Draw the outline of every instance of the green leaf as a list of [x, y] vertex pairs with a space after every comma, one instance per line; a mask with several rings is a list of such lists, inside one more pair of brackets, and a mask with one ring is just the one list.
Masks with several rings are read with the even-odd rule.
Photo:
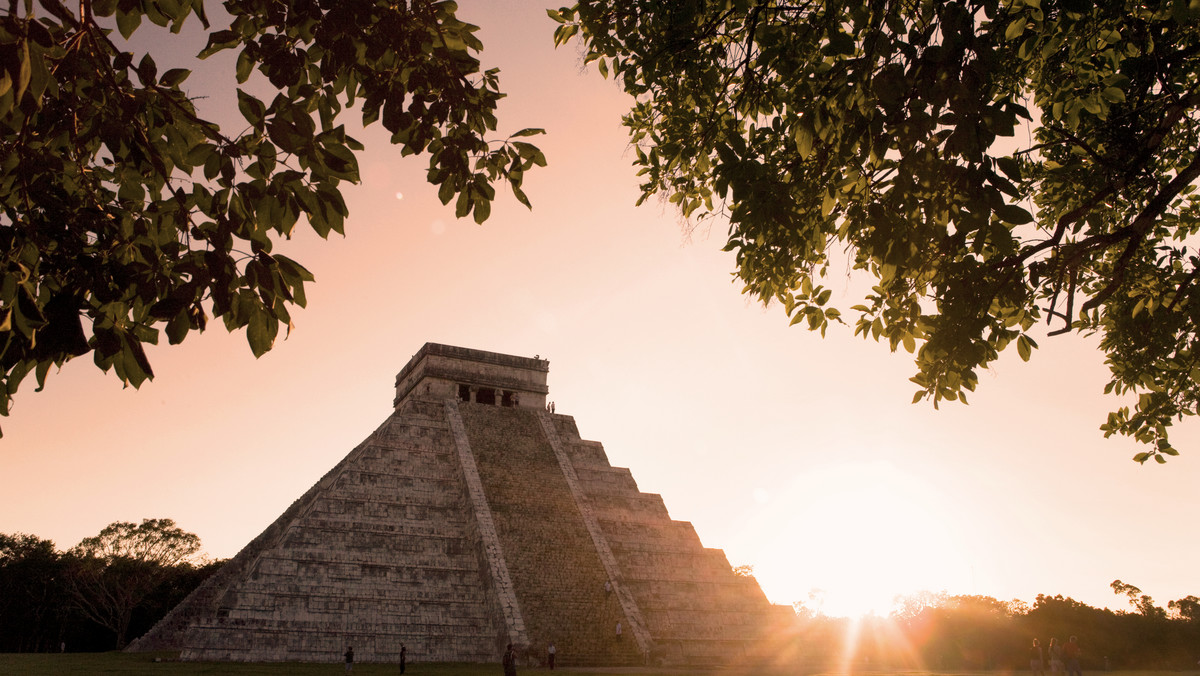
[[516, 141], [511, 144], [521, 158], [528, 160], [523, 166], [528, 167], [535, 164], [538, 166], [546, 166], [546, 160], [544, 155], [538, 147], [528, 143]]
[[1006, 176], [1010, 179], [1018, 182], [1022, 180], [1022, 176], [1019, 163], [1013, 157], [998, 157], [996, 160], [997, 165]]
[[532, 210], [532, 205], [526, 194], [518, 187], [514, 186], [512, 189], [514, 195], [521, 204]]
[[17, 84], [14, 94], [14, 101], [18, 103], [22, 100], [24, 94], [30, 82], [32, 75], [32, 66], [29, 45], [27, 41], [22, 40], [20, 44], [20, 61], [18, 71]]
[[124, 3], [119, 3], [116, 18], [118, 29], [123, 38], [129, 39], [140, 25], [142, 18], [142, 12], [138, 8], [130, 9], [126, 9]]
[[579, 26], [575, 24], [563, 24], [556, 29], [554, 33], [554, 43], [556, 47], [567, 43], [579, 30]]
[[489, 200], [485, 199], [476, 199], [473, 212], [474, 220], [477, 224], [483, 224], [490, 215], [491, 204]]
[[182, 311], [171, 318], [166, 327], [166, 333], [168, 337], [169, 344], [173, 345], [180, 344], [185, 339], [187, 334], [191, 329], [191, 325], [187, 311]]
[[312, 273], [301, 265], [288, 257], [278, 254], [274, 254], [273, 259], [282, 272], [289, 281], [302, 282], [313, 282], [315, 279]]
[[238, 83], [245, 83], [248, 79], [254, 67], [254, 61], [249, 51], [243, 50], [238, 56], [236, 63], [236, 78]]
[[190, 75], [191, 71], [186, 69], [178, 68], [167, 70], [160, 78], [159, 82], [162, 86], [171, 87], [176, 87], [184, 81]]
[[1010, 22], [1005, 31], [1005, 40], [1013, 40], [1021, 36], [1025, 31], [1027, 23], [1027, 19], [1023, 16], [1019, 16], [1019, 17]]
[[119, 199], [129, 202], [140, 204], [145, 200], [146, 194], [143, 184], [132, 181], [126, 181], [121, 183], [117, 194]]
[[442, 204], [448, 204], [451, 199], [453, 198], [456, 193], [453, 183], [447, 181], [442, 183], [438, 191], [438, 197]]
[[260, 100], [239, 88], [236, 91], [239, 109], [246, 121], [257, 129], [261, 129], [265, 120], [266, 107]]
[[346, 180], [357, 183], [359, 179], [358, 167], [356, 158], [352, 151], [344, 145], [336, 144], [330, 144], [325, 147], [325, 154], [323, 158], [326, 165], [335, 175]]
[[247, 329], [247, 338], [252, 352], [257, 359], [271, 349], [278, 330], [278, 324], [273, 316], [261, 305], [255, 304], [250, 314]]
[[463, 218], [469, 213], [473, 204], [473, 198], [471, 194], [470, 186], [460, 192], [455, 207], [455, 214], [456, 218]]
[[996, 215], [1005, 222], [1015, 225], [1021, 225], [1032, 222], [1034, 218], [1029, 212], [1020, 206], [1009, 204], [1005, 204], [997, 207], [995, 210]]
[[837, 204], [837, 200], [832, 193], [826, 192], [823, 197], [821, 209], [821, 215], [825, 217], [829, 216]]
[[[123, 379], [135, 388], [139, 388], [144, 381], [153, 378], [153, 373], [140, 341], [133, 336], [122, 332], [121, 339], [123, 346], [121, 355], [123, 368]], [[122, 375], [119, 371], [118, 376]]]
[[812, 129], [807, 125], [802, 123], [795, 126], [793, 130], [793, 138], [796, 145], [797, 151], [801, 159], [806, 159], [812, 153], [814, 139]]
[[146, 53], [143, 57], [136, 70], [139, 79], [143, 85], [150, 86], [154, 85], [156, 82], [157, 68], [154, 61], [150, 55]]

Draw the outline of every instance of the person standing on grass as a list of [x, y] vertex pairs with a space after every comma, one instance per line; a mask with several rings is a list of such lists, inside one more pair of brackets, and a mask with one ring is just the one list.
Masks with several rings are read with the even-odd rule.
[[400, 674], [404, 674], [406, 669], [406, 647], [402, 644], [400, 655], [400, 660], [399, 664], [400, 668]]
[[1076, 636], [1070, 636], [1068, 643], [1063, 648], [1063, 655], [1065, 659], [1066, 667], [1068, 676], [1082, 676], [1079, 660], [1081, 650]]
[[504, 676], [516, 676], [516, 656], [513, 644], [509, 643], [502, 659], [503, 672]]
[[1053, 674], [1057, 674], [1063, 671], [1062, 648], [1058, 643], [1056, 638], [1051, 638], [1048, 649], [1050, 665], [1050, 669]]
[[352, 673], [353, 666], [353, 662], [354, 654], [352, 646], [348, 646], [346, 652], [344, 653], [345, 665], [345, 673], [349, 674]]
[[1043, 654], [1038, 638], [1033, 638], [1030, 650], [1030, 667], [1034, 676], [1045, 676]]

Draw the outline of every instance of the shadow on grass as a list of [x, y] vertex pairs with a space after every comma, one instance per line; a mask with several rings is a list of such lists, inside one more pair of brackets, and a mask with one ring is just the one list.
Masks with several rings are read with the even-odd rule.
[[[236, 663], [182, 662], [177, 660], [177, 653], [133, 653], [109, 652], [104, 653], [32, 654], [0, 654], [0, 676], [197, 676], [201, 675], [260, 676], [339, 676], [344, 674], [344, 663]], [[477, 664], [438, 663], [434, 664], [410, 664], [407, 673], [416, 676], [496, 676], [502, 672], [499, 665]], [[394, 676], [400, 673], [398, 665], [361, 663], [354, 666], [353, 676]]]
[[[201, 675], [258, 676], [341, 676], [344, 672], [344, 663], [240, 663], [182, 662], [177, 660], [177, 653], [109, 653], [25, 654], [0, 654], [0, 676], [197, 676]], [[454, 663], [418, 663], [409, 663], [406, 676], [501, 676], [501, 664]], [[694, 668], [647, 668], [625, 667], [617, 668], [559, 667], [553, 673], [576, 676], [610, 676], [622, 674], [639, 674], [649, 676], [678, 676], [697, 673]], [[397, 676], [400, 668], [394, 664], [355, 663], [352, 676]], [[750, 671], [738, 669], [700, 670], [700, 673], [723, 676], [794, 676], [795, 670], [764, 673], [760, 668]], [[552, 673], [544, 668], [520, 668], [518, 674]]]
[[[262, 676], [339, 676], [344, 674], [344, 663], [235, 663], [179, 662], [175, 653], [108, 653], [29, 654], [0, 653], [0, 676], [195, 676], [199, 675]], [[1025, 672], [994, 671], [990, 672], [854, 671], [849, 673], [813, 672], [793, 667], [779, 667], [768, 669], [731, 667], [708, 669], [684, 668], [580, 668], [563, 667], [553, 673], [577, 676], [609, 676], [623, 674], [654, 676], [682, 676], [699, 673], [711, 676], [857, 676], [1025, 676]], [[406, 676], [499, 676], [503, 673], [499, 664], [451, 663], [418, 663], [409, 663]], [[353, 676], [394, 676], [399, 674], [399, 665], [360, 663], [354, 666]], [[1124, 671], [1107, 673], [1114, 676], [1181, 676], [1174, 672]], [[551, 673], [545, 668], [522, 668], [517, 673]]]

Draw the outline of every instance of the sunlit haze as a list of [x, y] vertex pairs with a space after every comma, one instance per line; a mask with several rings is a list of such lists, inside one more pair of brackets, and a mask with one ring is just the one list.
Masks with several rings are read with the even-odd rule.
[[[898, 591], [947, 588], [972, 589], [970, 566], [957, 544], [959, 525], [951, 507], [942, 503], [941, 492], [917, 477], [909, 476], [888, 461], [880, 460], [865, 463], [851, 462], [816, 468], [797, 477], [774, 496], [764, 492], [760, 513], [752, 517], [746, 530], [733, 542], [751, 548], [754, 542], [762, 542], [755, 573], [762, 585], [827, 615], [854, 616], [870, 613], [888, 615]], [[827, 580], [825, 588], [812, 588], [810, 580]], [[814, 547], [822, 553], [814, 556]]]
[[[304, 234], [278, 248], [315, 272], [307, 309], [295, 310], [292, 334], [256, 361], [244, 338], [215, 326], [181, 344], [148, 351], [157, 378], [134, 391], [82, 358], [51, 374], [44, 392], [23, 386], [0, 441], [0, 533], [35, 533], [66, 549], [113, 521], [166, 516], [200, 537], [212, 557], [232, 557], [390, 414], [395, 374], [427, 340], [549, 360], [549, 391], [559, 413], [575, 416], [582, 437], [602, 442], [613, 465], [630, 468], [642, 491], [661, 494], [673, 518], [692, 522], [705, 546], [723, 549], [732, 566], [751, 565], [768, 598], [834, 615], [887, 614], [896, 596], [922, 590], [1032, 601], [1039, 594], [1061, 594], [1095, 606], [1126, 607], [1108, 586], [1116, 578], [1135, 584], [1161, 604], [1200, 592], [1200, 541], [1195, 532], [1200, 456], [1197, 423], [1188, 420], [1171, 434], [1182, 455], [1164, 466], [1142, 467], [1129, 460], [1138, 447], [1127, 439], [1103, 439], [1098, 427], [1116, 401], [1102, 395], [1107, 373], [1095, 343], [1076, 337], [1043, 338], [1028, 365], [1007, 352], [981, 379], [969, 406], [912, 404], [912, 356], [854, 336], [851, 327], [833, 326], [825, 339], [789, 324], [781, 307], [762, 308], [741, 295], [720, 223], [690, 231], [667, 203], [635, 205], [638, 181], [620, 118], [631, 102], [611, 83], [583, 64], [575, 46], [553, 49], [552, 24], [540, 3], [460, 2], [460, 17], [481, 26], [484, 66], [501, 68], [503, 135], [525, 127], [545, 127], [548, 136], [533, 139], [546, 153], [550, 166], [526, 174], [531, 212], [504, 191], [485, 226], [458, 220], [425, 181], [424, 159], [402, 158], [379, 128], [353, 134], [368, 146], [360, 161], [364, 182], [345, 192], [351, 213], [345, 238]], [[192, 94], [234, 116], [232, 60], [223, 54], [188, 81]], [[194, 33], [177, 39], [180, 50], [198, 51], [204, 39]], [[859, 283], [835, 272], [835, 294]]]

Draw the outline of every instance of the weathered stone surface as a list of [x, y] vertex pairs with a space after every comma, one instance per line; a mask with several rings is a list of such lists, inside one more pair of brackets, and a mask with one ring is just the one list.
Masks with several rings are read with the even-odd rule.
[[559, 664], [627, 664], [650, 660], [676, 663], [724, 661], [748, 657], [780, 612], [772, 608], [753, 579], [736, 577], [721, 551], [704, 548], [690, 524], [671, 520], [660, 496], [641, 493], [627, 469], [611, 467], [601, 444], [581, 439], [572, 417], [545, 411], [547, 361], [427, 343], [398, 376], [394, 414], [219, 571], [129, 650], [179, 650], [183, 659], [247, 661], [339, 661], [346, 646], [353, 644], [357, 662], [397, 662], [403, 644], [410, 661], [496, 661], [507, 642], [521, 646], [529, 661], [544, 656], [547, 642], [556, 644]]

